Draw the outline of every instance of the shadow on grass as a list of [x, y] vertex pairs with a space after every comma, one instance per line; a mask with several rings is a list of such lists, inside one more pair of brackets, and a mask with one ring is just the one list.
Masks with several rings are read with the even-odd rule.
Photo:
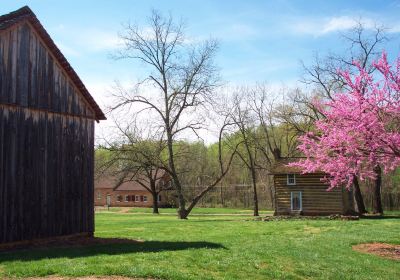
[[146, 253], [153, 252], [174, 251], [192, 249], [226, 249], [223, 245], [204, 241], [191, 242], [185, 241], [138, 241], [127, 239], [90, 238], [92, 242], [88, 242], [87, 245], [80, 243], [76, 244], [72, 243], [62, 245], [60, 244], [53, 244], [45, 246], [34, 247], [9, 251], [4, 251], [0, 252], [0, 263], [8, 261], [29, 261], [45, 259], [62, 258], [74, 258], [89, 257], [99, 255], [116, 255], [136, 253]]
[[387, 214], [383, 215], [366, 215], [359, 217], [362, 219], [372, 219], [370, 220], [378, 219], [376, 220], [383, 219], [400, 219], [400, 215], [392, 214]]

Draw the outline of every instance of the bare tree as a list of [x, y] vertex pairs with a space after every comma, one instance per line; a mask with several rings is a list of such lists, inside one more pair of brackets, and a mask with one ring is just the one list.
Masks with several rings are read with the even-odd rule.
[[249, 96], [246, 88], [241, 88], [232, 97], [232, 104], [225, 113], [226, 115], [231, 121], [237, 131], [232, 137], [233, 142], [241, 148], [236, 150], [237, 155], [248, 170], [251, 176], [253, 191], [254, 212], [254, 216], [259, 216], [258, 198], [257, 189], [257, 179], [256, 150], [257, 134], [256, 132], [257, 126], [255, 122], [254, 115], [251, 109]]
[[309, 66], [303, 65], [305, 74], [302, 80], [305, 83], [316, 87], [320, 95], [326, 98], [332, 99], [335, 93], [339, 92], [346, 88], [346, 83], [338, 72], [338, 69], [347, 70], [351, 72], [358, 71], [354, 64], [355, 61], [359, 62], [361, 67], [370, 73], [374, 72], [375, 68], [372, 63], [375, 60], [381, 55], [383, 45], [389, 40], [385, 32], [386, 28], [382, 26], [377, 25], [372, 29], [367, 29], [361, 20], [356, 21], [356, 26], [348, 32], [340, 35], [348, 47], [340, 54], [332, 53], [321, 59], [316, 53], [313, 65]]
[[153, 202], [153, 213], [158, 215], [158, 197], [161, 191], [171, 190], [172, 186], [168, 183], [169, 177], [165, 171], [167, 164], [163, 158], [163, 154], [166, 149], [166, 144], [162, 137], [163, 132], [154, 127], [149, 123], [145, 125], [146, 129], [141, 128], [136, 117], [133, 117], [133, 121], [121, 123], [118, 118], [114, 118], [114, 126], [115, 130], [113, 138], [103, 138], [103, 143], [98, 147], [108, 152], [107, 155], [96, 164], [96, 170], [99, 175], [116, 177], [115, 188], [126, 182], [136, 182], [152, 194]]
[[297, 119], [293, 122], [295, 126], [289, 125], [288, 120], [283, 118], [282, 115], [286, 115], [285, 112], [286, 108], [284, 104], [285, 100], [278, 101], [276, 95], [275, 97], [265, 84], [258, 84], [253, 87], [247, 95], [249, 96], [251, 109], [259, 129], [258, 141], [256, 142], [257, 148], [261, 153], [263, 155], [264, 161], [262, 168], [269, 170], [282, 155], [288, 157], [296, 155], [297, 151], [297, 138], [299, 130], [308, 130], [308, 127], [312, 124], [308, 123], [302, 122]]
[[[165, 132], [166, 151], [168, 163], [165, 169], [171, 176], [177, 195], [179, 205], [178, 214], [179, 218], [186, 218], [199, 199], [208, 191], [208, 187], [191, 201], [187, 209], [180, 176], [176, 166], [176, 161], [179, 156], [174, 150], [174, 142], [190, 133], [198, 137], [197, 133], [204, 125], [204, 119], [200, 113], [213, 100], [215, 90], [219, 84], [219, 79], [217, 69], [214, 65], [213, 60], [217, 47], [217, 42], [210, 40], [196, 44], [191, 44], [185, 39], [183, 24], [174, 22], [171, 16], [165, 18], [158, 12], [153, 10], [151, 15], [148, 19], [149, 27], [141, 28], [135, 25], [127, 25], [121, 36], [125, 46], [116, 56], [120, 59], [133, 59], [143, 63], [148, 75], [144, 80], [137, 84], [134, 91], [128, 91], [118, 84], [114, 96], [117, 102], [109, 109], [116, 110], [129, 108], [138, 112], [148, 114]], [[211, 182], [209, 187], [213, 186], [225, 175], [227, 166], [224, 166], [223, 157], [220, 153], [220, 174], [216, 177], [215, 182]], [[150, 90], [152, 94], [145, 94], [146, 89]], [[228, 159], [228, 167], [231, 160]]]
[[286, 156], [293, 156], [296, 152], [296, 144], [297, 134], [293, 127], [282, 121], [279, 116], [280, 112], [280, 106], [277, 106], [277, 95], [273, 95], [265, 84], [257, 84], [252, 86], [236, 88], [226, 99], [223, 106], [220, 114], [228, 117], [233, 125], [233, 130], [229, 138], [229, 144], [239, 144], [239, 148], [236, 152], [237, 157], [250, 174], [251, 180], [251, 184], [253, 191], [254, 215], [258, 217], [259, 211], [258, 191], [257, 186], [260, 182], [259, 172], [271, 171], [271, 169], [280, 158], [282, 153]]

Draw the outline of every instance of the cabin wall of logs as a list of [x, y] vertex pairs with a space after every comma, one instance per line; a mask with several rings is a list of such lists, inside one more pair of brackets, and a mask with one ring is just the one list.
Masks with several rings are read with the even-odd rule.
[[28, 21], [23, 21], [4, 30], [0, 30], [0, 243], [4, 243], [82, 233], [92, 233], [94, 229], [93, 187], [94, 151], [94, 127], [95, 113], [63, 68], [49, 50]]
[[306, 215], [319, 215], [344, 214], [349, 211], [353, 210], [352, 193], [343, 188], [335, 188], [329, 191], [327, 190], [330, 186], [320, 180], [325, 176], [322, 174], [315, 173], [311, 174], [295, 174], [295, 185], [288, 185], [287, 174], [275, 174], [274, 177], [275, 199], [275, 211], [277, 215], [289, 215], [292, 211], [292, 193], [296, 193], [301, 192], [301, 214]]

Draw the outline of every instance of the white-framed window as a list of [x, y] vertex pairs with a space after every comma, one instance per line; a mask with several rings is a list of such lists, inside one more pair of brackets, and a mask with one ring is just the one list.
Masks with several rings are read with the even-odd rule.
[[118, 195], [116, 199], [117, 202], [121, 202], [122, 200], [122, 195]]
[[135, 196], [135, 202], [140, 202], [140, 196], [136, 195]]
[[129, 196], [127, 195], [125, 195], [125, 200], [123, 201], [128, 202], [129, 200]]
[[97, 192], [97, 199], [100, 200], [101, 198], [101, 192], [99, 192], [101, 191]]
[[287, 185], [296, 185], [296, 175], [294, 174], [287, 174]]
[[161, 202], [161, 198], [162, 199], [160, 194], [158, 194], [157, 199], [158, 202]]
[[147, 196], [143, 196], [143, 202], [145, 202], [146, 204], [147, 200]]
[[291, 192], [291, 211], [302, 211], [302, 192], [298, 191], [294, 192]]

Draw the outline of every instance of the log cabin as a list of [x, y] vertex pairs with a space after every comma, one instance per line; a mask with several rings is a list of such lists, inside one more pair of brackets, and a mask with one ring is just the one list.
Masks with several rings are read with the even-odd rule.
[[329, 185], [323, 179], [326, 175], [321, 172], [303, 174], [300, 168], [288, 166], [289, 163], [298, 160], [298, 158], [280, 158], [275, 165], [272, 170], [274, 189], [275, 215], [299, 215], [316, 216], [338, 214], [349, 214], [354, 212], [354, 205], [352, 192], [343, 187], [333, 189], [328, 191]]
[[90, 235], [94, 232], [94, 204], [93, 200], [94, 178], [94, 131], [95, 121], [106, 120], [105, 116], [76, 73], [29, 7], [23, 8], [0, 17], [0, 244], [20, 242], [79, 234]]

